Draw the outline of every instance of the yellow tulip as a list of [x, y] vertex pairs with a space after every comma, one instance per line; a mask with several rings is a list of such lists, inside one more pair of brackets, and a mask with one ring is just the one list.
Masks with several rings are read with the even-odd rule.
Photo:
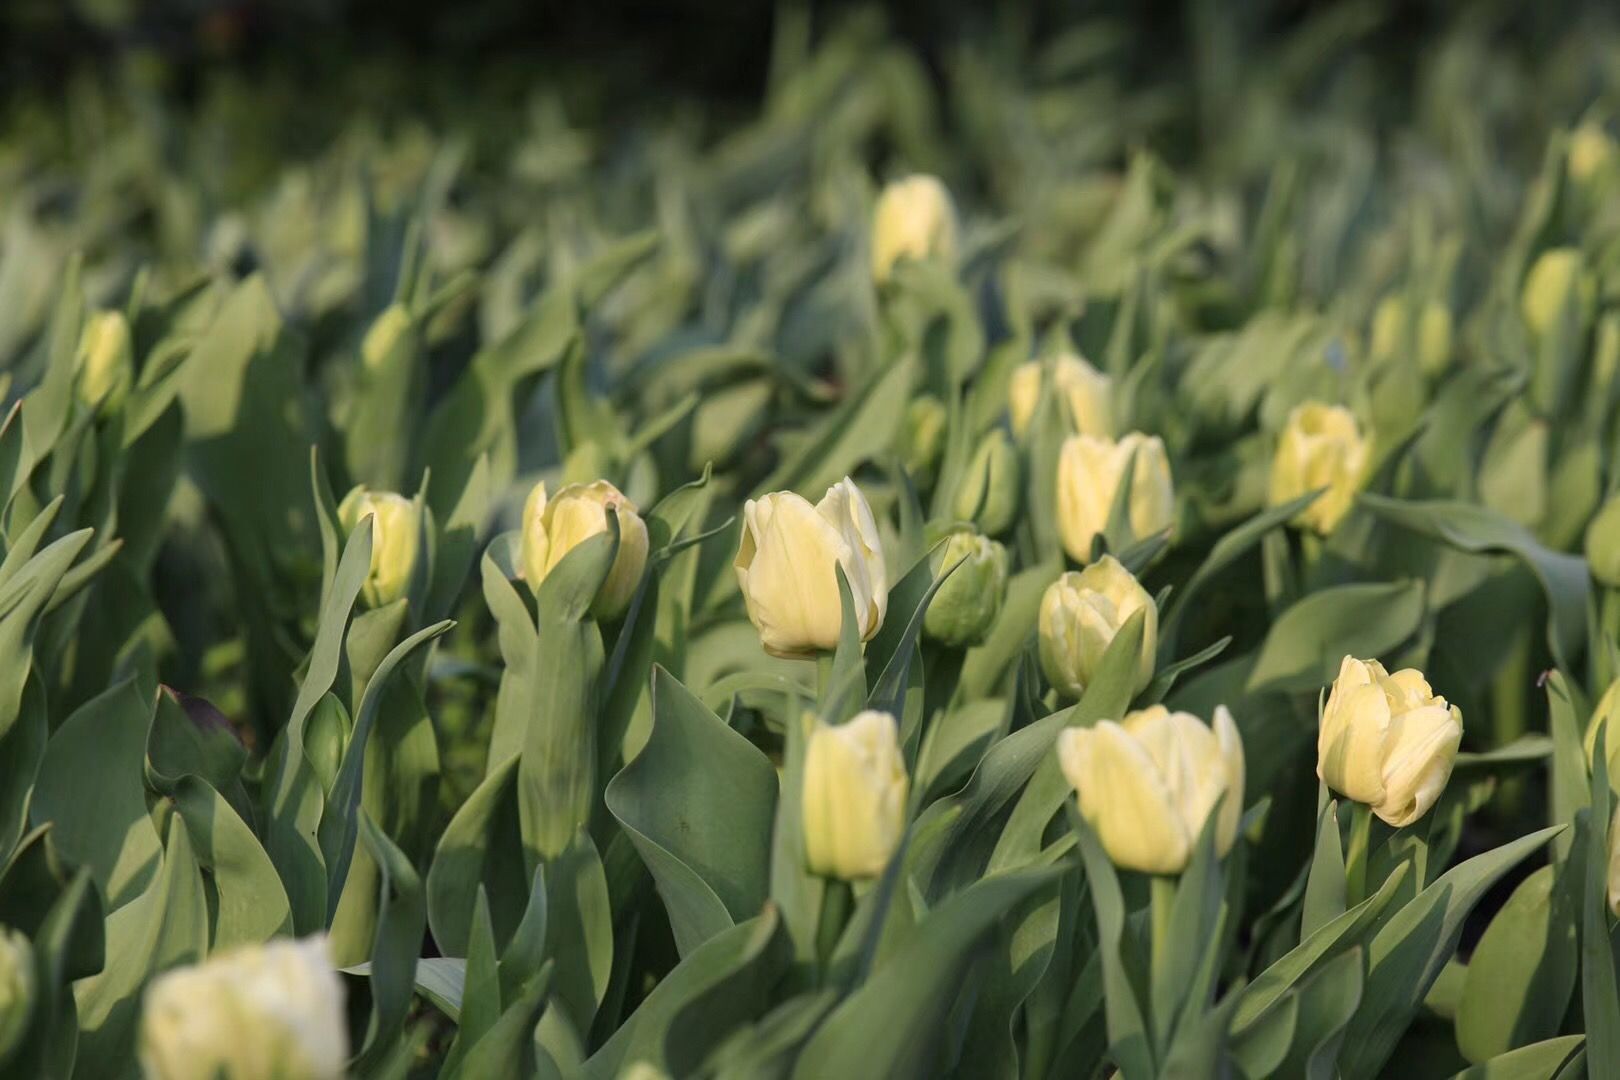
[[1077, 792], [1080, 811], [1112, 861], [1121, 868], [1152, 874], [1178, 874], [1186, 867], [1198, 838], [1219, 801], [1214, 837], [1217, 855], [1225, 856], [1235, 842], [1243, 810], [1245, 762], [1241, 739], [1227, 707], [1217, 706], [1211, 727], [1192, 715], [1157, 705], [1126, 715], [1122, 722], [1102, 721], [1091, 727], [1071, 727], [1060, 734], [1056, 748], [1064, 775]]
[[1588, 765], [1595, 768], [1596, 738], [1600, 727], [1605, 726], [1605, 739], [1608, 770], [1612, 785], [1620, 780], [1620, 679], [1615, 679], [1605, 690], [1598, 700], [1589, 719], [1584, 738], [1584, 746]]
[[948, 262], [954, 259], [957, 245], [957, 227], [954, 207], [949, 192], [937, 178], [927, 175], [914, 175], [886, 185], [878, 200], [874, 214], [871, 248], [873, 278], [880, 284], [888, 280], [896, 264], [904, 258], [921, 260], [935, 258]]
[[35, 956], [29, 939], [20, 931], [0, 926], [0, 1065], [22, 1041], [28, 1030], [36, 998]]
[[1610, 911], [1620, 917], [1620, 804], [1617, 804], [1610, 825], [1607, 873], [1607, 899]]
[[1173, 526], [1174, 500], [1169, 462], [1161, 439], [1133, 431], [1117, 441], [1084, 433], [1068, 438], [1059, 453], [1057, 510], [1059, 530], [1065, 549], [1077, 562], [1089, 562], [1094, 537], [1105, 531], [1126, 467], [1133, 469], [1127, 516], [1133, 536], [1139, 540]]
[[1615, 141], [1600, 124], [1589, 121], [1581, 124], [1571, 135], [1567, 155], [1567, 166], [1570, 177], [1578, 184], [1585, 184], [1609, 168], [1617, 156]]
[[123, 313], [116, 310], [104, 310], [91, 315], [84, 328], [79, 345], [79, 394], [82, 401], [93, 409], [102, 405], [115, 403], [119, 394], [133, 382], [133, 351], [131, 329]]
[[[1441, 374], [1449, 363], [1452, 349], [1453, 321], [1449, 309], [1436, 300], [1427, 301], [1417, 315], [1416, 326], [1412, 326], [1412, 314], [1406, 300], [1398, 294], [1385, 297], [1376, 310], [1372, 322], [1370, 352], [1374, 358], [1382, 360], [1415, 359], [1424, 373], [1432, 377]], [[1403, 357], [1402, 352], [1415, 349], [1415, 356]]]
[[413, 501], [393, 492], [374, 492], [358, 486], [346, 496], [339, 508], [340, 523], [350, 532], [369, 514], [372, 520], [372, 546], [370, 568], [361, 594], [369, 606], [378, 607], [391, 603], [406, 595], [417, 560], [420, 543], [420, 519]]
[[1610, 496], [1594, 516], [1586, 529], [1584, 540], [1585, 553], [1592, 577], [1601, 584], [1611, 587], [1620, 586], [1620, 496]]
[[1345, 657], [1324, 709], [1318, 741], [1318, 776], [1331, 788], [1353, 801], [1367, 804], [1382, 820], [1397, 828], [1412, 824], [1429, 810], [1442, 793], [1451, 772], [1463, 731], [1460, 711], [1433, 692], [1422, 674], [1413, 668], [1389, 674], [1379, 662]]
[[642, 578], [650, 549], [647, 528], [634, 503], [609, 482], [600, 480], [589, 483], [568, 484], [549, 500], [543, 483], [537, 485], [526, 500], [523, 514], [521, 546], [524, 578], [537, 594], [545, 577], [581, 542], [607, 531], [610, 512], [616, 518], [620, 542], [614, 561], [592, 604], [591, 613], [601, 619], [615, 619], [627, 609]]
[[1138, 611], [1145, 612], [1140, 655], [1133, 692], [1140, 692], [1152, 679], [1157, 641], [1157, 612], [1153, 599], [1128, 570], [1113, 557], [1107, 555], [1082, 571], [1064, 573], [1045, 590], [1038, 614], [1038, 643], [1041, 665], [1050, 683], [1068, 698], [1079, 698], [1098, 673], [1102, 659], [1121, 627]]
[[1370, 452], [1353, 415], [1343, 407], [1309, 403], [1297, 407], [1290, 413], [1273, 458], [1269, 488], [1269, 502], [1278, 506], [1315, 490], [1325, 488], [1321, 495], [1294, 519], [1294, 524], [1325, 535], [1332, 532], [1351, 509], [1356, 493], [1364, 481]]
[[[1072, 431], [1111, 438], [1114, 433], [1114, 416], [1111, 379], [1077, 355], [1065, 354], [1050, 361], [1051, 387], [1066, 405]], [[1009, 383], [1009, 417], [1015, 434], [1021, 437], [1026, 433], [1040, 399], [1047, 375], [1048, 366], [1039, 361], [1029, 361], [1015, 369]]]
[[767, 652], [780, 657], [807, 657], [836, 648], [842, 619], [836, 568], [842, 566], [851, 591], [860, 640], [870, 640], [882, 625], [888, 601], [888, 579], [876, 523], [865, 497], [848, 477], [831, 487], [816, 505], [792, 492], [775, 492], [745, 503], [743, 532], [734, 566], [749, 615]]
[[806, 863], [816, 873], [849, 881], [880, 875], [899, 844], [904, 828], [904, 813], [909, 784], [893, 717], [881, 711], [865, 710], [844, 724], [832, 725], [816, 721], [808, 741], [804, 765], [802, 815]]
[[412, 329], [412, 320], [405, 306], [395, 303], [384, 310], [371, 325], [362, 339], [361, 351], [362, 364], [367, 370], [374, 371], [382, 367], [399, 342]]
[[338, 1080], [346, 1074], [348, 1047], [342, 984], [330, 961], [325, 938], [316, 937], [298, 941], [285, 940], [219, 953], [202, 964], [179, 968], [157, 977], [146, 989], [139, 1035], [139, 1060], [146, 1080], [324, 1080]]
[[1537, 336], [1548, 334], [1563, 316], [1569, 305], [1574, 305], [1577, 321], [1584, 323], [1594, 302], [1594, 285], [1585, 269], [1581, 252], [1576, 248], [1564, 247], [1544, 251], [1532, 266], [1524, 282], [1521, 300], [1521, 311], [1526, 324]]

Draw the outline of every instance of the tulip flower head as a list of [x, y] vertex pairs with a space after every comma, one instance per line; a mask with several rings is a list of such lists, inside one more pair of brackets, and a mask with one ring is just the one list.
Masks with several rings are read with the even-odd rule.
[[1610, 587], [1620, 587], [1620, 495], [1608, 498], [1587, 526], [1584, 538], [1585, 554], [1592, 577], [1601, 584]]
[[370, 607], [380, 607], [404, 597], [408, 590], [420, 548], [420, 517], [413, 501], [393, 492], [374, 492], [361, 487], [351, 491], [339, 506], [339, 519], [345, 530], [352, 531], [369, 514], [372, 524], [372, 544], [370, 568], [362, 590], [363, 598]]
[[581, 542], [607, 531], [610, 513], [617, 520], [619, 540], [617, 553], [591, 607], [592, 614], [601, 619], [615, 619], [627, 609], [642, 578], [649, 552], [648, 532], [635, 504], [608, 481], [599, 480], [589, 483], [568, 484], [548, 499], [543, 482], [533, 489], [525, 503], [522, 525], [522, 558], [524, 578], [537, 594], [545, 577]]
[[1139, 610], [1145, 615], [1134, 693], [1142, 690], [1152, 678], [1157, 640], [1157, 610], [1153, 599], [1133, 576], [1115, 557], [1106, 556], [1082, 571], [1064, 573], [1045, 590], [1039, 610], [1037, 628], [1041, 666], [1051, 684], [1063, 695], [1077, 700], [1099, 672], [1102, 660], [1120, 629]]
[[[1065, 404], [1074, 432], [1110, 438], [1114, 435], [1114, 411], [1112, 401], [1112, 380], [1077, 355], [1066, 354], [1053, 359], [1049, 365], [1051, 386]], [[1040, 399], [1048, 367], [1039, 361], [1029, 361], [1015, 369], [1009, 383], [1009, 416], [1014, 432], [1021, 437], [1026, 433]]]
[[1070, 437], [1062, 446], [1058, 466], [1057, 514], [1060, 535], [1065, 549], [1076, 562], [1089, 563], [1094, 537], [1105, 532], [1126, 468], [1132, 469], [1132, 486], [1126, 511], [1134, 538], [1145, 538], [1172, 526], [1174, 519], [1174, 498], [1169, 464], [1161, 438], [1132, 432], [1117, 441], [1087, 434]]
[[95, 312], [87, 321], [80, 340], [78, 393], [81, 400], [92, 409], [115, 400], [133, 381], [133, 351], [131, 330], [124, 313], [115, 310]]
[[832, 725], [816, 721], [807, 744], [804, 768], [802, 813], [807, 865], [816, 873], [847, 880], [870, 878], [881, 874], [899, 844], [904, 828], [904, 814], [909, 785], [894, 718], [883, 711], [865, 710], [844, 724]]
[[950, 574], [938, 588], [927, 609], [923, 630], [928, 638], [956, 648], [979, 644], [988, 632], [1000, 609], [1006, 586], [1008, 563], [1005, 547], [967, 528], [952, 533], [948, 540], [937, 548], [931, 558], [933, 572], [937, 577], [949, 570]]
[[1289, 415], [1274, 455], [1270, 477], [1269, 502], [1278, 506], [1318, 489], [1326, 489], [1293, 520], [1296, 525], [1324, 535], [1331, 533], [1348, 513], [1365, 477], [1370, 452], [1353, 415], [1344, 407], [1309, 403], [1296, 407]]
[[1433, 692], [1423, 675], [1413, 668], [1389, 674], [1378, 661], [1363, 661], [1346, 656], [1323, 711], [1318, 744], [1318, 775], [1333, 791], [1368, 806], [1384, 821], [1397, 829], [1414, 823], [1434, 805], [1449, 779], [1463, 731], [1460, 711]]
[[29, 939], [20, 931], [0, 925], [0, 1064], [4, 1063], [8, 1054], [20, 1044], [27, 1033], [36, 997], [35, 957]]
[[1102, 721], [1093, 726], [1068, 728], [1058, 737], [1057, 750], [1064, 775], [1077, 792], [1080, 812], [1116, 867], [1152, 874], [1178, 874], [1185, 868], [1210, 815], [1220, 804], [1213, 835], [1217, 854], [1223, 856], [1232, 848], [1241, 822], [1246, 764], [1241, 739], [1228, 709], [1218, 706], [1210, 727], [1191, 714], [1157, 705], [1128, 714], [1120, 722]]
[[349, 1050], [341, 980], [332, 966], [324, 937], [282, 941], [220, 953], [201, 964], [176, 969], [155, 978], [145, 992], [139, 1036], [139, 1059], [146, 1080], [322, 1080], [338, 1080], [345, 1075]]
[[814, 505], [794, 492], [776, 492], [745, 502], [742, 538], [733, 564], [748, 613], [767, 652], [778, 657], [805, 658], [836, 648], [843, 618], [836, 569], [842, 567], [852, 595], [860, 640], [870, 640], [882, 625], [888, 603], [888, 578], [876, 523], [866, 499], [852, 480], [845, 476]]
[[880, 284], [888, 280], [896, 264], [904, 258], [954, 260], [957, 244], [956, 214], [949, 192], [937, 178], [927, 175], [914, 175], [888, 184], [879, 197], [874, 213], [871, 248], [873, 278]]

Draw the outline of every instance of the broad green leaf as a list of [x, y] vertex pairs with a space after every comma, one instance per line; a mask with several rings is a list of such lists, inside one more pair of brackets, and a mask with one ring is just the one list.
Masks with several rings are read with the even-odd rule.
[[1281, 613], [1270, 626], [1248, 682], [1248, 692], [1298, 692], [1331, 684], [1345, 655], [1364, 657], [1385, 655], [1416, 633], [1424, 616], [1424, 589], [1421, 581], [1346, 585], [1314, 591]]

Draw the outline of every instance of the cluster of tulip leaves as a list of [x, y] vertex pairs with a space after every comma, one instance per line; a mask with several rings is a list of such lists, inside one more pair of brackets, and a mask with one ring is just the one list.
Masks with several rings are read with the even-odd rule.
[[[929, 78], [906, 51], [858, 21], [802, 53], [785, 45], [762, 118], [712, 147], [672, 129], [606, 163], [544, 102], [495, 174], [460, 143], [359, 134], [203, 236], [206, 185], [157, 153], [110, 154], [85, 170], [85, 188], [155, 201], [156, 251], [70, 206], [67, 243], [28, 216], [50, 193], [25, 186], [0, 240], [0, 750], [0, 921], [32, 943], [27, 1026], [0, 1050], [0, 1072], [91, 1080], [135, 1075], [144, 988], [162, 972], [276, 937], [323, 935], [344, 981], [354, 1077], [1053, 1077], [1608, 1077], [1620, 1071], [1620, 991], [1607, 886], [1615, 818], [1600, 697], [1620, 673], [1620, 594], [1582, 553], [1587, 527], [1616, 483], [1620, 314], [1614, 308], [1616, 191], [1573, 177], [1571, 133], [1556, 129], [1510, 213], [1476, 153], [1452, 167], [1475, 206], [1412, 194], [1377, 237], [1361, 234], [1373, 180], [1301, 153], [1218, 182], [1266, 192], [1254, 214], [1200, 195], [1117, 123], [1153, 125], [1154, 101], [1082, 77], [1110, 39], [1095, 28], [1061, 36], [1038, 67], [1069, 95], [1046, 98], [972, 51], [954, 67], [960, 148], [936, 129]], [[1123, 621], [1075, 700], [1042, 672], [1035, 624], [1044, 593], [1068, 567], [1056, 476], [1072, 419], [1058, 394], [1043, 394], [1019, 432], [1007, 418], [1015, 370], [1077, 352], [1111, 380], [1120, 416], [1163, 439], [1175, 474], [1175, 528], [1137, 535], [1128, 467], [1094, 545], [1142, 581], [1157, 609]], [[1062, 733], [1158, 704], [1204, 717], [1230, 707], [1248, 773], [1238, 840], [1223, 857], [1208, 826], [1175, 879], [1115, 867], [1054, 753]], [[733, 570], [747, 499], [786, 490], [813, 498], [850, 476], [878, 517], [889, 584], [883, 626], [862, 642], [849, 578], [837, 571], [842, 638], [819, 660], [767, 655]], [[1389, 828], [1321, 782], [1315, 744], [1326, 692], [1346, 655], [1420, 669], [1464, 715], [1465, 743], [1441, 798], [1414, 826]], [[805, 766], [810, 731], [872, 709], [893, 716], [909, 786], [899, 849], [879, 876], [847, 883], [806, 865]], [[1293, 408], [1316, 399], [1352, 406], [1373, 453], [1348, 515], [1326, 536], [1296, 526], [1321, 493], [1269, 500], [1270, 455]], [[960, 258], [904, 260], [876, 285], [867, 255], [877, 146], [989, 187], [963, 182]], [[536, 483], [612, 482], [646, 522], [646, 564], [622, 615], [592, 613], [624, 542], [616, 517], [531, 581], [519, 508]], [[970, 525], [1004, 543], [1013, 570], [981, 640], [951, 645], [926, 632], [927, 611], [957, 571], [938, 564], [942, 532]], [[374, 531], [345, 524], [342, 495], [360, 485], [410, 501], [417, 553], [400, 596], [369, 603]], [[1430, 363], [1412, 319], [1389, 354], [1359, 340], [1381, 301], [1448, 305], [1459, 330]], [[131, 330], [127, 385], [87, 398], [84, 328], [110, 304]], [[1531, 328], [1522, 298], [1538, 260], [1569, 248], [1594, 288], [1565, 287]], [[932, 453], [907, 444], [913, 404], [926, 398], [945, 418]], [[1038, 97], [1061, 138], [1002, 122]], [[1452, 134], [1466, 148], [1483, 136], [1466, 115]]]

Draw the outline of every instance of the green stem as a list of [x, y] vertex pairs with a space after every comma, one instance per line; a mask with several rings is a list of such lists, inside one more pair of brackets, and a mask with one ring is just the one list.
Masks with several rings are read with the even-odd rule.
[[818, 707], [825, 704], [831, 681], [835, 658], [833, 652], [823, 652], [816, 657], [816, 683], [817, 699], [816, 703]]
[[852, 905], [852, 892], [849, 883], [836, 878], [826, 878], [818, 921], [816, 947], [818, 965], [824, 973], [827, 967], [848, 920]]
[[1351, 908], [1366, 897], [1366, 878], [1372, 815], [1371, 808], [1364, 803], [1352, 802], [1350, 833], [1346, 856], [1346, 905]]
[[1151, 878], [1150, 887], [1151, 940], [1150, 947], [1152, 984], [1156, 986], [1165, 978], [1164, 969], [1170, 958], [1169, 952], [1172, 916], [1178, 880], [1172, 876], [1156, 875]]

